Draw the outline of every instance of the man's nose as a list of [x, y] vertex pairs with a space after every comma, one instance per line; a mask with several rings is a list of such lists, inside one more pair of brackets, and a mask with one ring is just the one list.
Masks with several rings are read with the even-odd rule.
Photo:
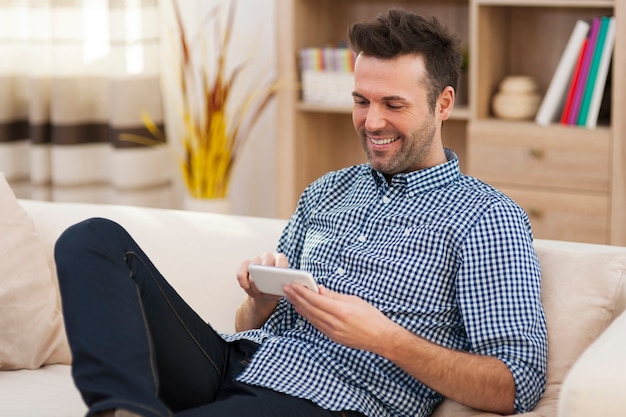
[[378, 106], [370, 105], [366, 116], [365, 127], [368, 131], [375, 131], [384, 128], [386, 123], [382, 109]]

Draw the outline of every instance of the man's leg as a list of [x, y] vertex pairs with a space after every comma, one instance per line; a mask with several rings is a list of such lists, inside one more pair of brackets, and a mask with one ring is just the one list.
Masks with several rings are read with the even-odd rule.
[[308, 400], [291, 396], [265, 388], [246, 384], [235, 381], [236, 376], [242, 372], [257, 348], [253, 342], [242, 340], [231, 345], [228, 369], [222, 385], [214, 401], [208, 404], [175, 413], [175, 417], [316, 417], [366, 417], [359, 413], [346, 411], [331, 411], [325, 410]]
[[67, 333], [73, 356], [73, 372], [75, 381], [92, 413], [119, 408], [127, 409], [145, 416], [168, 416], [174, 411], [196, 407], [213, 401], [227, 371], [228, 345], [180, 298], [124, 229], [115, 223], [104, 219], [90, 219], [73, 226], [64, 232], [56, 244], [55, 253]]
[[225, 395], [219, 398], [213, 403], [193, 409], [175, 413], [175, 417], [305, 417], [365, 417], [362, 413], [350, 411], [331, 411], [325, 410], [308, 400], [294, 397], [264, 388], [235, 382]]

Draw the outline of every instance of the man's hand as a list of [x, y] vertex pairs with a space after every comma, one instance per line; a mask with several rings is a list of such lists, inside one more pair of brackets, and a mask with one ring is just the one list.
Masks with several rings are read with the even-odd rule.
[[373, 306], [357, 296], [339, 294], [320, 285], [318, 294], [300, 285], [295, 284], [285, 287], [286, 299], [295, 306], [296, 311], [308, 320], [314, 326], [328, 337], [336, 342], [356, 349], [365, 350], [380, 354], [382, 345], [387, 337], [393, 337], [393, 332], [401, 329]]
[[359, 297], [339, 294], [320, 286], [319, 294], [299, 285], [291, 285], [284, 288], [288, 301], [292, 303], [297, 311], [319, 330], [335, 342], [354, 348], [372, 352], [388, 359], [418, 380], [447, 397], [474, 408], [506, 414], [514, 414], [515, 385], [512, 374], [506, 365], [497, 358], [448, 349], [428, 341], [410, 332], [388, 318], [380, 311]]
[[284, 254], [274, 254], [267, 252], [262, 255], [243, 262], [239, 267], [237, 271], [237, 280], [241, 288], [246, 292], [247, 296], [236, 312], [235, 325], [236, 331], [242, 331], [260, 327], [269, 317], [282, 297], [265, 293], [259, 291], [249, 273], [248, 268], [249, 264], [257, 264], [273, 266], [285, 267], [289, 266], [287, 258]]

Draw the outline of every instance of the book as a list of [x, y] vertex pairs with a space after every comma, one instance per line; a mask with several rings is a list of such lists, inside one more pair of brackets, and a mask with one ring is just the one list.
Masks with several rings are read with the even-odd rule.
[[609, 22], [609, 18], [603, 15], [600, 19], [600, 26], [598, 35], [590, 65], [589, 73], [583, 94], [579, 113], [576, 124], [585, 127], [589, 111], [590, 103], [594, 89], [596, 85], [596, 80], [600, 62], [604, 49], [605, 40]]
[[578, 81], [579, 81], [583, 58], [587, 49], [588, 42], [588, 38], [585, 39], [579, 53], [577, 60], [575, 69], [569, 85], [568, 91], [560, 120], [561, 124], [567, 125], [568, 120], [572, 110], [572, 106], [574, 95]]
[[579, 76], [576, 83], [572, 105], [567, 122], [568, 125], [576, 125], [581, 106], [582, 98], [586, 84], [590, 67], [599, 30], [600, 22], [600, 18], [595, 16], [592, 20], [587, 46], [584, 54]]
[[615, 40], [615, 17], [609, 17], [606, 36], [599, 65], [588, 114], [585, 126], [588, 128], [595, 128], [597, 124], [600, 109], [609, 71]]
[[536, 123], [542, 125], [547, 125], [557, 120], [563, 109], [566, 100], [568, 85], [575, 71], [579, 56], [581, 50], [589, 31], [590, 23], [582, 19], [577, 21], [571, 33], [553, 76], [539, 108], [535, 118]]

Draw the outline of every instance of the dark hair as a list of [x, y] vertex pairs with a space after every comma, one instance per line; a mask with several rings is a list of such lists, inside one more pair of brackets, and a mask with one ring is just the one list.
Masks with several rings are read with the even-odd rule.
[[433, 111], [437, 98], [446, 86], [452, 86], [456, 91], [459, 72], [462, 64], [462, 56], [459, 49], [460, 41], [458, 34], [454, 33], [432, 16], [423, 16], [398, 8], [391, 8], [385, 13], [381, 13], [374, 20], [355, 23], [348, 28], [348, 37], [350, 44], [356, 53], [361, 53], [383, 59], [392, 59], [402, 55], [413, 54], [423, 56], [428, 77], [427, 82], [429, 105]]

